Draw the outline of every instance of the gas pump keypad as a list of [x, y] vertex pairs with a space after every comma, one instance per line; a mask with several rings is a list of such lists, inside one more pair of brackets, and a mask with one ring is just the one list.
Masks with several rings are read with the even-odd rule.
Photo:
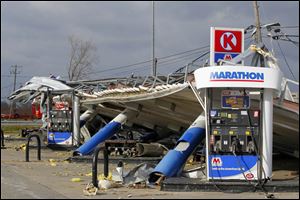
[[50, 113], [50, 125], [49, 130], [54, 132], [58, 132], [71, 131], [72, 115], [72, 111], [66, 110], [51, 110]]
[[259, 110], [249, 110], [241, 109], [243, 110], [219, 109], [210, 109], [210, 115], [211, 135], [214, 136], [214, 144], [212, 144], [211, 152], [213, 153], [232, 154], [232, 150], [238, 153], [243, 153], [250, 154], [254, 153], [253, 148], [253, 142], [258, 139], [259, 121]]

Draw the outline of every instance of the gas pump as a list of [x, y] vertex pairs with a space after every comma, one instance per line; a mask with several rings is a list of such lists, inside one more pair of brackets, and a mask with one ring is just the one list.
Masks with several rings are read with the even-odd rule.
[[209, 178], [214, 179], [258, 179], [261, 165], [260, 161], [261, 147], [261, 115], [264, 115], [261, 111], [262, 104], [261, 91], [248, 88], [211, 88], [207, 90], [208, 94], [207, 109], [207, 120], [208, 126], [207, 137], [209, 140], [207, 147], [208, 159], [207, 166]]
[[73, 147], [76, 143], [77, 140], [74, 134], [73, 127], [73, 109], [72, 102], [73, 92], [67, 91], [69, 92], [55, 91], [48, 91], [47, 98], [48, 96], [47, 108], [48, 118], [47, 135], [48, 147]]
[[198, 69], [194, 72], [197, 89], [204, 95], [204, 99], [206, 120], [206, 168], [207, 180], [255, 180], [270, 179], [272, 176], [272, 154], [273, 132], [272, 128], [273, 118], [273, 90], [280, 90], [282, 75], [280, 71], [275, 69], [266, 67], [264, 68], [245, 66], [212, 66]]

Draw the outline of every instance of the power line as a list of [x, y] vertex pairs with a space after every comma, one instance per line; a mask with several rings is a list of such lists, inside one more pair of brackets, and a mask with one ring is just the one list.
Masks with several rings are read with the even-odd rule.
[[297, 80], [294, 75], [288, 63], [284, 53], [283, 52], [281, 47], [277, 39], [277, 43], [281, 53], [283, 55], [286, 65], [287, 63], [288, 68], [294, 79], [295, 80]]
[[[206, 52], [206, 49], [209, 48], [210, 45], [206, 45], [206, 46], [201, 47], [173, 54], [166, 56], [156, 58], [159, 60], [158, 65], [159, 67], [176, 63], [182, 61], [180, 60], [185, 60], [189, 57], [193, 56], [200, 53]], [[146, 60], [148, 61], [144, 61], [136, 63], [112, 68], [112, 67], [113, 66], [109, 67], [113, 69], [107, 69], [94, 72], [92, 73], [99, 73], [117, 70], [119, 69], [128, 68], [144, 64], [149, 64], [146, 66], [140, 66], [129, 70], [123, 71], [121, 72], [136, 71], [140, 68], [145, 68], [151, 66], [151, 64], [152, 60]], [[117, 73], [112, 73], [112, 75], [122, 73], [120, 72], [115, 72]], [[176, 57], [175, 58], [170, 59], [166, 60], [163, 59], [172, 58], [170, 57]], [[246, 38], [244, 39], [247, 40], [251, 38], [251, 36]], [[184, 54], [186, 54], [188, 55], [183, 55]], [[177, 57], [175, 56], [179, 56], [180, 57]], [[186, 53], [191, 53], [189, 54], [188, 54]], [[192, 53], [189, 52], [194, 52]], [[178, 55], [182, 55], [182, 56], [181, 56]]]
[[[18, 68], [21, 68], [21, 66], [13, 65], [15, 66], [11, 66], [12, 69], [10, 73], [14, 75], [13, 91], [14, 92], [16, 88], [17, 73], [18, 74], [20, 74], [20, 71], [18, 71]], [[12, 114], [12, 110], [15, 115], [16, 111], [16, 105], [13, 101], [13, 103], [11, 103], [10, 110], [10, 114]]]
[[12, 70], [10, 73], [13, 74], [14, 79], [14, 83], [12, 84], [14, 84], [13, 91], [15, 91], [16, 85], [17, 74], [20, 74], [20, 71], [18, 71], [18, 67], [19, 68], [23, 67], [21, 66], [13, 65], [15, 66], [11, 66]]
[[120, 75], [120, 74], [124, 75], [124, 74], [129, 72], [134, 73], [144, 71], [146, 71], [149, 67], [150, 66], [152, 65], [146, 65], [148, 66], [144, 66], [142, 67], [136, 68], [133, 70], [119, 71], [112, 74], [113, 75]]
[[199, 51], [191, 53], [190, 54], [184, 55], [174, 58], [167, 60], [165, 60], [158, 63], [160, 64], [167, 63], [171, 61], [178, 60], [182, 60], [183, 58], [190, 57], [192, 55], [198, 54], [208, 51], [206, 50], [201, 50], [203, 51]]
[[[19, 75], [18, 74], [18, 78], [30, 78], [33, 76]], [[9, 75], [3, 74], [5, 75], [1, 75], [1, 77], [12, 77], [15, 75]]]
[[[152, 61], [153, 60], [147, 60], [149, 61], [145, 61], [137, 63], [127, 65], [116, 67], [111, 68], [113, 69], [108, 69], [97, 71], [90, 73], [88, 74], [95, 74], [103, 72], [116, 70], [119, 69], [126, 68], [134, 66], [148, 63]], [[107, 67], [105, 68], [109, 68], [111, 67]]]
[[11, 87], [11, 84], [9, 84], [9, 85], [1, 87], [1, 90]]
[[157, 58], [159, 59], [163, 59], [176, 56], [179, 55], [180, 55], [191, 52], [204, 49], [210, 47], [210, 45], [208, 45], [198, 48], [182, 52], [181, 52], [174, 54], [162, 57]]
[[[116, 70], [124, 68], [128, 68], [130, 67], [139, 65], [148, 63], [152, 62], [152, 58], [151, 60], [144, 61], [132, 64], [120, 66], [115, 67], [113, 66], [106, 67], [104, 68], [109, 68], [111, 69], [107, 69], [96, 71], [89, 73], [90, 74], [94, 74], [110, 71]], [[194, 51], [209, 47], [209, 46], [210, 45], [206, 46], [190, 50], [182, 52], [181, 52], [174, 54], [158, 58], [159, 59], [163, 59], [167, 58], [172, 57], [183, 54]]]
[[299, 26], [283, 26], [285, 27], [280, 26], [280, 28], [299, 28]]

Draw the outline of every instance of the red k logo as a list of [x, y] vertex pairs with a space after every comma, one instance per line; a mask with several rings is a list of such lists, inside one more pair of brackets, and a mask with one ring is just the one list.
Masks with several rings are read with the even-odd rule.
[[232, 31], [220, 30], [216, 30], [215, 33], [215, 52], [225, 52], [223, 53], [229, 52], [233, 52], [240, 53], [242, 50], [242, 32], [238, 31]]
[[225, 32], [225, 34], [224, 32], [220, 39], [220, 43], [221, 45], [224, 49], [229, 51], [233, 49], [237, 44], [237, 40], [234, 34], [233, 34], [229, 32]]

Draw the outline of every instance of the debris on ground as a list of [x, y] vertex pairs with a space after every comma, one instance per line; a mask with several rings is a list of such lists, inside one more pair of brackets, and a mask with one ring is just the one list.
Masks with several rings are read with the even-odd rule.
[[107, 177], [103, 174], [103, 173], [99, 175], [98, 176], [98, 180], [112, 180], [112, 174], [110, 171]]
[[149, 174], [154, 170], [155, 166], [154, 164], [145, 163], [141, 163], [130, 171], [127, 174], [123, 179], [126, 186], [131, 186], [131, 185], [143, 182], [146, 182], [147, 184], [148, 180]]
[[26, 149], [26, 144], [24, 143], [16, 147], [15, 148], [16, 151], [22, 150], [25, 151]]
[[50, 163], [50, 165], [55, 167], [56, 165], [57, 167], [57, 161], [54, 159], [50, 159], [48, 160]]
[[155, 183], [155, 185], [160, 185], [162, 181], [166, 178], [163, 174], [157, 173], [154, 174], [159, 177]]
[[182, 174], [183, 177], [192, 178], [197, 178], [206, 179], [205, 168], [205, 166], [201, 166], [199, 167], [198, 167], [191, 169], [183, 171]]
[[81, 182], [82, 181], [81, 178], [72, 178], [71, 181], [74, 182]]
[[113, 185], [111, 180], [99, 180], [98, 185], [99, 188], [102, 189], [106, 190], [112, 187], [112, 185]]
[[147, 182], [146, 181], [142, 181], [142, 182], [132, 184], [127, 187], [131, 188], [138, 189], [143, 189], [147, 188]]
[[116, 171], [113, 171], [112, 178], [113, 181], [123, 183], [124, 171], [123, 165], [124, 165], [122, 161], [119, 161], [119, 162], [116, 168]]
[[108, 175], [106, 178], [104, 174], [100, 174], [98, 177], [98, 185], [99, 189], [106, 190], [112, 188], [117, 188], [121, 186], [120, 183], [117, 182], [113, 180], [113, 176], [111, 172], [110, 171]]
[[92, 177], [92, 172], [85, 174], [85, 176]]
[[88, 183], [85, 189], [83, 189], [83, 191], [84, 195], [89, 196], [95, 196], [97, 194], [98, 190], [99, 189], [92, 184], [93, 183]]

